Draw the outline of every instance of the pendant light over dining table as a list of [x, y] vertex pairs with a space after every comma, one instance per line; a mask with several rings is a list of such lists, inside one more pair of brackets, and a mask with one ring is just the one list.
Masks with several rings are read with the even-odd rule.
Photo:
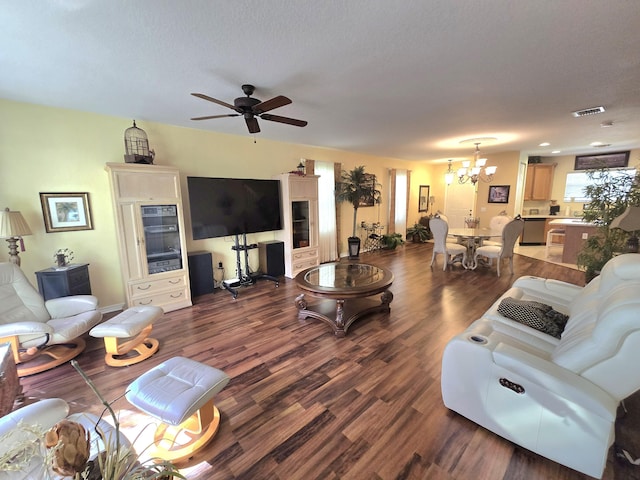
[[462, 167], [455, 171], [452, 168], [452, 160], [449, 160], [448, 169], [445, 175], [445, 181], [447, 185], [451, 185], [456, 177], [459, 184], [470, 182], [474, 185], [479, 181], [488, 183], [492, 181], [497, 168], [496, 166], [486, 166], [487, 158], [480, 158], [480, 150], [479, 148], [480, 142], [474, 142], [475, 147], [474, 156], [474, 163], [471, 167], [471, 162], [467, 160], [462, 162]]

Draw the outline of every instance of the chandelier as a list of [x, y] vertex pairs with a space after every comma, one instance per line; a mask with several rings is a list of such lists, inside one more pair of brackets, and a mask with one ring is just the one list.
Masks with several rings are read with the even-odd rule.
[[447, 185], [450, 185], [457, 176], [458, 183], [463, 184], [469, 181], [474, 185], [480, 180], [487, 183], [492, 181], [497, 168], [496, 166], [486, 166], [487, 158], [480, 158], [479, 142], [474, 144], [475, 146], [474, 159], [474, 164], [471, 168], [471, 161], [463, 161], [461, 168], [454, 172], [451, 164], [452, 160], [449, 160], [449, 166], [447, 171], [445, 174], [445, 180]]

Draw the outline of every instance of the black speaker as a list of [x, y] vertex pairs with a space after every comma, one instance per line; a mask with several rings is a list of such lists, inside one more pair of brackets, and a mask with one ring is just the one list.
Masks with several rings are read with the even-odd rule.
[[212, 256], [211, 252], [201, 251], [188, 253], [189, 276], [191, 288], [191, 294], [192, 298], [198, 296], [209, 293], [213, 293], [215, 289], [213, 269]]
[[284, 242], [280, 241], [269, 241], [258, 243], [259, 253], [259, 259], [260, 269], [262, 273], [270, 276], [277, 277], [283, 276], [285, 272], [284, 257]]

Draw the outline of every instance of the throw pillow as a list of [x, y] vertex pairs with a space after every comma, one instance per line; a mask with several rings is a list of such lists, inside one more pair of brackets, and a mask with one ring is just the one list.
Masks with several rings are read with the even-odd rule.
[[550, 306], [539, 302], [533, 301], [518, 300], [510, 297], [501, 300], [497, 311], [504, 316], [535, 329], [555, 337], [559, 339], [568, 319], [568, 316], [556, 311]]

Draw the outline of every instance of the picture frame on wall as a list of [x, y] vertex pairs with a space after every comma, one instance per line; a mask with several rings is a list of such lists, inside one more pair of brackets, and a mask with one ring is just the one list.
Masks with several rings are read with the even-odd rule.
[[630, 151], [623, 151], [619, 152], [616, 152], [592, 155], [581, 155], [575, 157], [574, 170], [581, 170], [607, 168], [622, 168], [627, 167], [630, 155]]
[[419, 202], [418, 212], [424, 212], [428, 211], [429, 205], [430, 189], [430, 185], [419, 185], [419, 194], [418, 198]]
[[489, 186], [488, 203], [508, 203], [509, 199], [510, 185], [497, 185], [495, 186]]
[[[375, 199], [373, 195], [366, 195], [361, 197], [359, 203], [358, 207], [371, 207], [375, 205]], [[372, 191], [376, 189], [376, 176], [373, 174], [364, 174], [365, 178], [365, 182], [368, 190]]]
[[40, 196], [46, 232], [49, 233], [82, 230], [89, 230], [93, 229], [88, 192], [76, 193], [59, 193], [41, 192]]

